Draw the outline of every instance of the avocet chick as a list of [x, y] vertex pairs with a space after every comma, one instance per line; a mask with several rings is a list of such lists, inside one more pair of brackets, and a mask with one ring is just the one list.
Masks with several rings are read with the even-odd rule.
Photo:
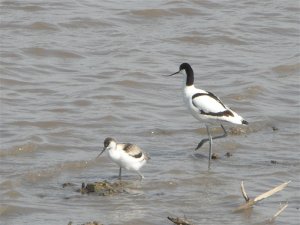
[[99, 155], [98, 154], [97, 158], [100, 157], [105, 150], [108, 150], [108, 154], [110, 159], [114, 162], [120, 167], [119, 172], [119, 178], [121, 181], [121, 176], [122, 168], [124, 168], [128, 170], [132, 170], [136, 171], [139, 175], [142, 180], [144, 177], [139, 171], [141, 167], [145, 165], [146, 163], [150, 158], [145, 152], [136, 145], [128, 143], [117, 143], [115, 139], [113, 138], [107, 137], [104, 141], [104, 145], [103, 149]]

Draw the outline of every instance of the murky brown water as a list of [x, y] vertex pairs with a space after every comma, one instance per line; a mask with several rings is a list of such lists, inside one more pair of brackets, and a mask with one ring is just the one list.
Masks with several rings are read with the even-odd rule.
[[[166, 216], [186, 216], [196, 224], [261, 224], [276, 212], [280, 203], [288, 201], [289, 207], [276, 219], [276, 224], [299, 224], [299, 176], [300, 168], [299, 145], [300, 82], [299, 43], [299, 1], [141, 1], [34, 1], [30, 0], [18, 1], [1, 1], [1, 104], [0, 191], [0, 224], [67, 224], [70, 220], [77, 224], [95, 220], [108, 224], [170, 224]], [[181, 62], [189, 62], [195, 70], [196, 86], [212, 91], [250, 122], [249, 127], [242, 127], [241, 134], [231, 134], [228, 138], [214, 142], [213, 150], [221, 156], [230, 151], [234, 156], [213, 161], [211, 170], [207, 171], [207, 144], [196, 155], [193, 149], [205, 135], [204, 124], [195, 120], [184, 107], [181, 94], [182, 77], [162, 77], [176, 71]], [[70, 182], [80, 186], [82, 182], [91, 182], [116, 179], [118, 168], [105, 157], [95, 160], [103, 141], [106, 136], [115, 136], [119, 141], [136, 143], [150, 154], [153, 159], [141, 170], [146, 179], [140, 184], [135, 173], [124, 171], [125, 179], [133, 183], [129, 193], [107, 197], [84, 195], [74, 192], [72, 188], [62, 188], [63, 183]], [[232, 213], [233, 209], [244, 201], [240, 193], [239, 184], [243, 180], [250, 196], [255, 196], [285, 181], [292, 180], [287, 189], [260, 203], [248, 214]]]

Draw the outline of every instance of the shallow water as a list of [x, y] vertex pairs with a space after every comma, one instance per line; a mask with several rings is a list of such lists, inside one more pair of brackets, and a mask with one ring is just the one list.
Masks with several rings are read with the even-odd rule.
[[[299, 15], [300, 7], [298, 1], [177, 1], [128, 1], [124, 2], [114, 1], [26, 1], [1, 1], [1, 85], [0, 208], [0, 224], [67, 224], [70, 220], [77, 224], [95, 220], [107, 224], [171, 224], [166, 217], [185, 216], [196, 224], [264, 224], [278, 209], [281, 202], [289, 202], [289, 207], [276, 219], [276, 224], [298, 224], [300, 199], [299, 115], [300, 111]], [[211, 171], [207, 170], [207, 145], [197, 152], [193, 151], [199, 141], [207, 135], [204, 125], [189, 115], [183, 104], [181, 94], [182, 76], [162, 77], [177, 70], [181, 62], [189, 62], [194, 68], [196, 86], [214, 92], [227, 104], [243, 116], [251, 124], [247, 127], [238, 127], [231, 131], [228, 138], [214, 141], [212, 150], [222, 157], [212, 163]], [[63, 188], [62, 183], [71, 182], [80, 187], [82, 183], [116, 179], [118, 168], [105, 157], [95, 160], [106, 136], [112, 136], [123, 142], [133, 142], [141, 147], [151, 155], [151, 161], [141, 170], [146, 178], [140, 184], [135, 173], [124, 171], [124, 179], [132, 183], [126, 194], [104, 197], [77, 193], [71, 188]], [[233, 209], [244, 202], [239, 187], [242, 179], [249, 195], [253, 197], [285, 181], [292, 180], [286, 189], [263, 201], [246, 213], [233, 213]], [[228, 158], [224, 156], [227, 151], [233, 154]], [[215, 128], [213, 132], [218, 133], [221, 129]]]

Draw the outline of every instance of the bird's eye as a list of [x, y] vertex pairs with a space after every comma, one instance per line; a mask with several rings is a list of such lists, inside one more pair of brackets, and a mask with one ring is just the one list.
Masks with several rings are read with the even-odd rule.
[[104, 143], [104, 147], [107, 147], [108, 146], [108, 142], [106, 140]]

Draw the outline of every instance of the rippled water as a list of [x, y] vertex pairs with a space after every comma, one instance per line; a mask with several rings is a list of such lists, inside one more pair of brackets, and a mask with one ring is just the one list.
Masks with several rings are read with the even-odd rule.
[[[299, 224], [299, 174], [300, 170], [299, 141], [300, 128], [299, 119], [300, 108], [299, 17], [300, 6], [298, 1], [128, 1], [36, 1], [30, 0], [20, 1], [1, 1], [1, 129], [0, 164], [0, 224], [67, 224], [70, 220], [77, 224], [95, 220], [108, 224], [171, 224], [166, 217], [185, 216], [196, 224], [263, 224], [278, 210], [280, 202], [289, 202], [289, 207], [276, 219], [276, 224]], [[207, 144], [195, 154], [193, 150], [199, 141], [206, 136], [204, 125], [189, 115], [183, 104], [181, 93], [182, 77], [165, 77], [161, 76], [177, 71], [181, 62], [189, 62], [194, 68], [196, 86], [213, 92], [250, 122], [248, 127], [231, 128], [229, 137], [214, 142], [213, 149], [222, 158], [212, 162], [211, 171], [207, 170]], [[147, 179], [139, 183], [135, 173], [124, 171], [125, 179], [131, 183], [127, 193], [116, 196], [104, 197], [78, 194], [71, 188], [63, 188], [62, 183], [71, 182], [80, 187], [81, 183], [115, 179], [119, 169], [105, 157], [95, 160], [106, 136], [112, 136], [123, 142], [134, 142], [150, 154], [152, 159], [141, 171]], [[239, 187], [242, 179], [250, 196], [255, 196], [285, 181], [292, 181], [285, 190], [263, 201], [246, 213], [233, 213], [233, 209], [243, 202]], [[222, 156], [227, 152], [233, 153], [231, 157]], [[218, 133], [217, 127], [213, 132]]]

